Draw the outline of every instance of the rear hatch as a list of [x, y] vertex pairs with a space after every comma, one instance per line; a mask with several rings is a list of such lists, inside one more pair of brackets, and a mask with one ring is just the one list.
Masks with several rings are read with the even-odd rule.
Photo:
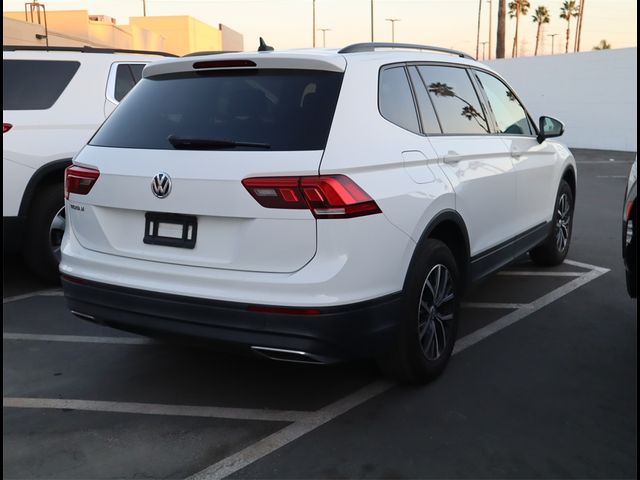
[[160, 73], [145, 77], [130, 93], [73, 162], [97, 169], [100, 175], [88, 193], [70, 191], [68, 213], [74, 233], [85, 248], [99, 252], [159, 262], [223, 269], [270, 272], [294, 272], [312, 259], [316, 250], [316, 221], [309, 209], [275, 209], [262, 207], [241, 183], [248, 177], [261, 177], [317, 175], [339, 94], [343, 73], [334, 65], [315, 64], [313, 68], [295, 68], [279, 59], [276, 68], [268, 68], [269, 62], [261, 59], [255, 66], [236, 68], [234, 61], [224, 60], [225, 68], [215, 68], [215, 62], [208, 62], [205, 69], [193, 69], [198, 61], [192, 61], [184, 68], [185, 61]]

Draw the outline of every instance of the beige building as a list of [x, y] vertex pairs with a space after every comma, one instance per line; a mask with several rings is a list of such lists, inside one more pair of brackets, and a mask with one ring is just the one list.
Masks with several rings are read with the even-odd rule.
[[63, 11], [49, 10], [46, 14], [47, 31], [45, 36], [44, 18], [41, 12], [40, 23], [35, 15], [32, 23], [30, 14], [26, 22], [24, 12], [3, 12], [3, 45], [46, 45], [47, 41], [50, 46], [86, 46], [157, 51], [163, 51], [180, 55], [198, 51], [243, 51], [243, 38], [241, 34], [221, 24], [216, 28], [189, 16], [164, 16], [130, 17], [128, 25], [117, 25], [115, 19], [105, 15], [90, 15], [87, 10], [75, 10]]

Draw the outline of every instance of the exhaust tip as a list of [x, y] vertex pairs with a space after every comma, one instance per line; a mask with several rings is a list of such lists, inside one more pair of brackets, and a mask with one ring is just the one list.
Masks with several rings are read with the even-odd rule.
[[282, 349], [269, 347], [255, 346], [251, 346], [251, 350], [262, 356], [266, 357], [273, 360], [296, 363], [317, 364], [322, 364], [331, 363], [311, 353], [297, 350]]

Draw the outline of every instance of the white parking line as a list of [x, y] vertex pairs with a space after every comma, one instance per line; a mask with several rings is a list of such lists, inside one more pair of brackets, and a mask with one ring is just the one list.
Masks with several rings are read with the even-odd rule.
[[[375, 381], [346, 397], [274, 433], [263, 439], [193, 475], [189, 480], [211, 480], [224, 478], [244, 468], [258, 460], [365, 402], [390, 389], [395, 384], [384, 381]], [[524, 318], [556, 300], [609, 271], [609, 269], [576, 262], [564, 261], [575, 266], [591, 269], [581, 276], [567, 283], [534, 301], [505, 316], [489, 325], [457, 340], [453, 353], [454, 355]]]
[[79, 400], [71, 399], [28, 398], [8, 397], [3, 397], [3, 408], [70, 409], [74, 410], [103, 412], [174, 416], [181, 416], [260, 421], [296, 422], [305, 420], [311, 412], [283, 410], [251, 409], [202, 406], [172, 405], [143, 403]]
[[459, 352], [495, 333], [513, 324], [556, 300], [561, 297], [566, 295], [583, 285], [595, 279], [609, 271], [608, 269], [597, 267], [592, 270], [577, 278], [559, 287], [534, 301], [526, 308], [521, 308], [462, 338], [457, 340], [454, 349], [454, 354]]
[[510, 309], [531, 308], [531, 304], [515, 303], [511, 303], [471, 302], [463, 302], [461, 305], [462, 308], [471, 309], [469, 308], [478, 309]]
[[575, 266], [580, 268], [584, 268], [590, 270], [595, 270], [600, 272], [605, 273], [609, 271], [609, 269], [592, 265], [585, 263], [572, 260], [567, 260], [565, 259], [564, 263], [570, 265]]
[[534, 276], [567, 277], [579, 277], [587, 272], [577, 272], [571, 271], [567, 272], [559, 271], [531, 271], [509, 270], [504, 270], [497, 273], [497, 275], [504, 276]]
[[379, 379], [342, 399], [335, 402], [313, 413], [308, 414], [305, 418], [290, 425], [268, 436], [248, 447], [212, 465], [190, 477], [190, 480], [221, 479], [241, 469], [330, 421], [372, 398], [373, 398], [390, 389], [395, 384]]
[[19, 295], [7, 297], [3, 298], [3, 304], [13, 302], [19, 300], [30, 298], [36, 296], [62, 296], [64, 292], [60, 289], [47, 289], [45, 290], [40, 290]]
[[3, 332], [3, 340], [45, 341], [50, 342], [92, 343], [112, 344], [133, 345], [140, 345], [157, 344], [158, 342], [150, 338], [138, 337], [95, 336], [62, 335], [44, 334], [8, 333]]

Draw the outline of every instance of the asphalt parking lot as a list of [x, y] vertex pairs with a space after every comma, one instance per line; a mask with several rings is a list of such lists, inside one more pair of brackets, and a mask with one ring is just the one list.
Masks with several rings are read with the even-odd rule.
[[578, 193], [570, 258], [560, 267], [541, 270], [525, 258], [472, 289], [465, 299], [456, 351], [444, 376], [424, 388], [397, 386], [381, 378], [371, 362], [324, 367], [287, 364], [217, 353], [206, 349], [160, 343], [82, 321], [69, 314], [60, 292], [31, 278], [19, 259], [5, 259], [3, 294], [3, 478], [129, 479], [136, 478], [585, 478], [637, 478], [637, 303], [627, 297], [621, 253], [621, 211], [626, 177], [635, 153], [574, 150], [578, 164]]

